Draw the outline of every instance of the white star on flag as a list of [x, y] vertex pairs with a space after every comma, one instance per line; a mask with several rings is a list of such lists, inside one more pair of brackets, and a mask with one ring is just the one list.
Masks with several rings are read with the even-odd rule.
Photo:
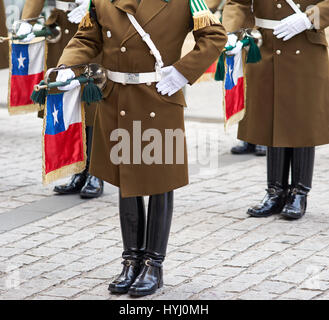
[[26, 59], [27, 58], [22, 56], [22, 52], [20, 52], [20, 57], [17, 59], [19, 64], [18, 68], [21, 69], [19, 68], [24, 68], [25, 66], [24, 67], [24, 62]]
[[55, 127], [56, 123], [59, 123], [58, 118], [58, 110], [56, 110], [55, 104], [54, 106], [54, 112], [52, 114], [54, 118], [54, 125]]

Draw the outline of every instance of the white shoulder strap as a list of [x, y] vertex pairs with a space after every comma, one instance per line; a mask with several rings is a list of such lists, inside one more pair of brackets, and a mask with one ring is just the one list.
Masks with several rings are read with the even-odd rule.
[[295, 12], [296, 13], [302, 13], [298, 6], [295, 4], [293, 0], [286, 0], [286, 1], [291, 7]]
[[147, 44], [154, 56], [156, 61], [156, 67], [160, 68], [161, 69], [164, 65], [161, 55], [159, 51], [155, 45], [150, 37], [151, 36], [147, 33], [145, 31], [138, 22], [132, 14], [127, 13], [127, 15], [130, 21], [134, 27], [141, 37], [143, 41]]

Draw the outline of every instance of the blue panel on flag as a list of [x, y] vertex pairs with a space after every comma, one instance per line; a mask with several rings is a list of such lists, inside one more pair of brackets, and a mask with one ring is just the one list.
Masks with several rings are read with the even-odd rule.
[[55, 135], [61, 132], [65, 131], [65, 127], [63, 113], [63, 99], [64, 93], [60, 93], [62, 94], [58, 94], [48, 95], [47, 100], [47, 122], [45, 134], [51, 135]]
[[234, 67], [234, 55], [232, 56], [227, 56], [226, 58], [227, 70], [225, 82], [225, 88], [226, 90], [230, 90], [234, 88], [236, 84], [235, 85], [233, 77]]
[[29, 67], [29, 49], [28, 51], [29, 45], [27, 44], [12, 44], [12, 75], [28, 75]]

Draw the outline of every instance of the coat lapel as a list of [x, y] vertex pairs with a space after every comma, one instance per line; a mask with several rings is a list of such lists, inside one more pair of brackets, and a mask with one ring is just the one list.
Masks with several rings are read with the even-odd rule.
[[[138, 6], [137, 0], [119, 0], [116, 6], [119, 10], [133, 14], [138, 22], [143, 27], [157, 15], [165, 8], [169, 1], [170, 0], [142, 0]], [[138, 32], [136, 30], [131, 24], [121, 44], [122, 45]], [[131, 11], [127, 11], [132, 7], [128, 6], [128, 1], [129, 3], [133, 2], [137, 5], [137, 9], [134, 13]], [[119, 2], [126, 3], [124, 6], [119, 4]]]

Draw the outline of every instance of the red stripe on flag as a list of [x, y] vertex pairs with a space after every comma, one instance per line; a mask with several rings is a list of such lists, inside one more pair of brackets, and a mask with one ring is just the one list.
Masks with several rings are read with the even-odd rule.
[[216, 73], [217, 65], [218, 62], [216, 60], [206, 71], [205, 73]]
[[82, 161], [83, 161], [84, 157], [83, 146], [82, 127], [82, 123], [76, 123], [70, 125], [67, 131], [59, 133], [55, 135], [45, 135], [44, 139], [45, 157], [45, 173], [47, 174], [53, 171], [61, 168], [68, 165]]
[[242, 77], [238, 79], [237, 85], [233, 88], [229, 90], [226, 90], [225, 96], [226, 116], [226, 120], [230, 119], [233, 116], [239, 112], [244, 109], [245, 105], [244, 104], [244, 78]]
[[22, 106], [34, 104], [33, 103], [30, 97], [31, 97], [34, 87], [34, 85], [39, 84], [42, 79], [43, 81], [43, 71], [42, 73], [31, 75], [23, 75], [25, 76], [17, 75], [12, 75], [11, 78], [10, 107], [17, 107]]

